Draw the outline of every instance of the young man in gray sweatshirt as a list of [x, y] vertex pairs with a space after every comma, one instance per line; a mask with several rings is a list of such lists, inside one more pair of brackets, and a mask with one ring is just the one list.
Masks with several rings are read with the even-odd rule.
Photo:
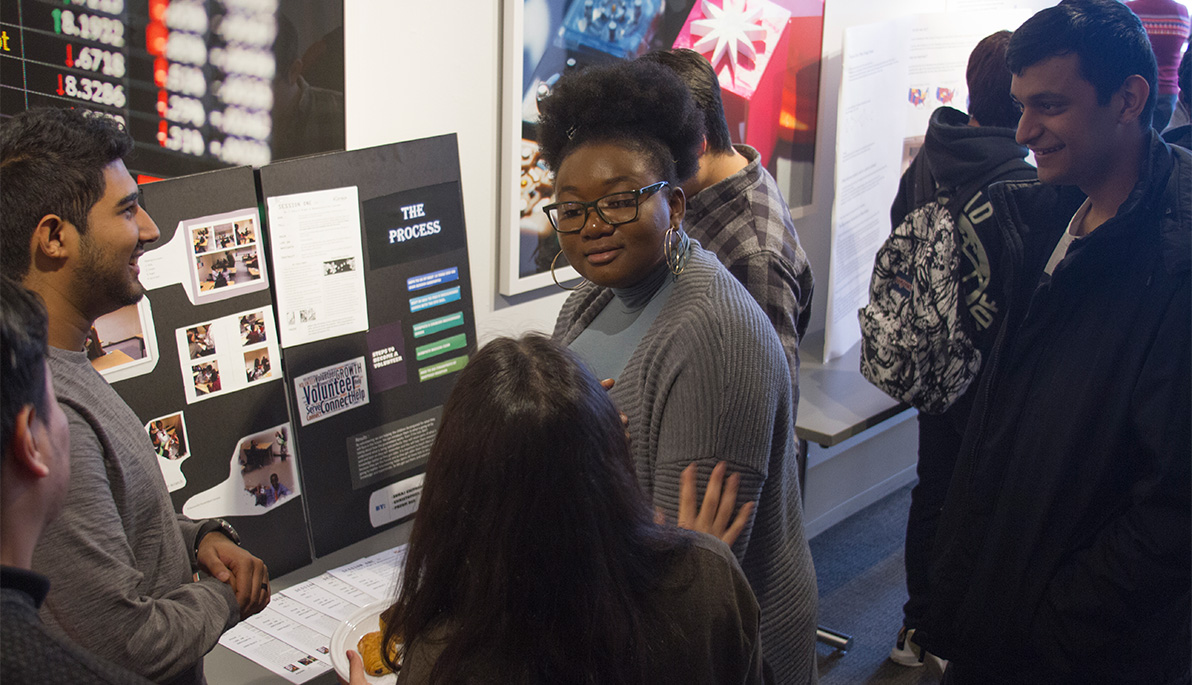
[[[192, 521], [175, 514], [149, 438], [137, 416], [90, 365], [83, 344], [96, 318], [139, 300], [144, 294], [136, 261], [160, 232], [138, 203], [138, 187], [122, 160], [132, 149], [132, 138], [110, 119], [63, 108], [27, 111], [0, 124], [0, 263], [5, 273], [42, 297], [48, 314], [49, 365], [53, 374], [57, 398], [69, 424], [71, 480], [62, 513], [46, 529], [33, 554], [33, 569], [49, 578], [55, 590], [40, 609], [46, 626], [97, 655], [162, 683], [203, 683], [202, 659], [228, 627], [265, 607], [269, 598], [267, 570], [263, 562], [238, 546], [234, 531], [221, 521]], [[194, 583], [195, 570], [204, 574]]]

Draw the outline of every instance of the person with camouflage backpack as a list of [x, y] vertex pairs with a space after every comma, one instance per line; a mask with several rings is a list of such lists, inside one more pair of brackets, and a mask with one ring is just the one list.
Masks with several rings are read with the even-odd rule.
[[923, 148], [902, 177], [891, 211], [892, 235], [877, 255], [869, 305], [861, 310], [863, 374], [886, 392], [919, 408], [919, 483], [913, 488], [905, 545], [908, 600], [904, 607], [904, 622], [889, 658], [902, 666], [920, 666], [932, 660], [914, 641], [914, 632], [930, 601], [930, 563], [936, 529], [973, 399], [969, 389], [994, 341], [1002, 312], [1002, 281], [997, 270], [1009, 237], [998, 233], [985, 188], [998, 181], [1035, 179], [1035, 169], [1024, 160], [1028, 149], [1014, 141], [1019, 111], [1010, 96], [1011, 75], [1005, 64], [1005, 51], [1011, 32], [1001, 31], [984, 38], [970, 55], [966, 73], [970, 114], [945, 106], [932, 113]]

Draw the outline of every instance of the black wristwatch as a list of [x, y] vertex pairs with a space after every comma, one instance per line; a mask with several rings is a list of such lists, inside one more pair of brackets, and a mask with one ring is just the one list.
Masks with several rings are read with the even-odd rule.
[[195, 552], [197, 556], [199, 546], [207, 534], [214, 532], [220, 532], [237, 545], [241, 545], [241, 540], [239, 535], [233, 527], [226, 520], [219, 518], [215, 518], [206, 520], [201, 526], [195, 541]]

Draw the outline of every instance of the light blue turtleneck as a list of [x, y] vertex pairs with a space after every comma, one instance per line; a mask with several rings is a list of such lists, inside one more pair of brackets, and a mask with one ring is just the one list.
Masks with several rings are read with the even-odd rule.
[[598, 379], [618, 378], [634, 350], [658, 315], [672, 290], [675, 279], [663, 259], [654, 270], [636, 284], [624, 289], [613, 289], [615, 296], [569, 346], [583, 359]]

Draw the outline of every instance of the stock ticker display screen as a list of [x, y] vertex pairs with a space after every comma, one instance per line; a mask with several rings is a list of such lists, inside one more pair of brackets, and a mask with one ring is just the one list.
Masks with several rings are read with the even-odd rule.
[[121, 121], [136, 141], [136, 151], [129, 161], [130, 169], [145, 177], [169, 177], [243, 164], [259, 166], [284, 157], [343, 148], [342, 3], [309, 2], [283, 14], [280, 0], [0, 0], [0, 116], [10, 117], [25, 109], [46, 106], [79, 108]]

